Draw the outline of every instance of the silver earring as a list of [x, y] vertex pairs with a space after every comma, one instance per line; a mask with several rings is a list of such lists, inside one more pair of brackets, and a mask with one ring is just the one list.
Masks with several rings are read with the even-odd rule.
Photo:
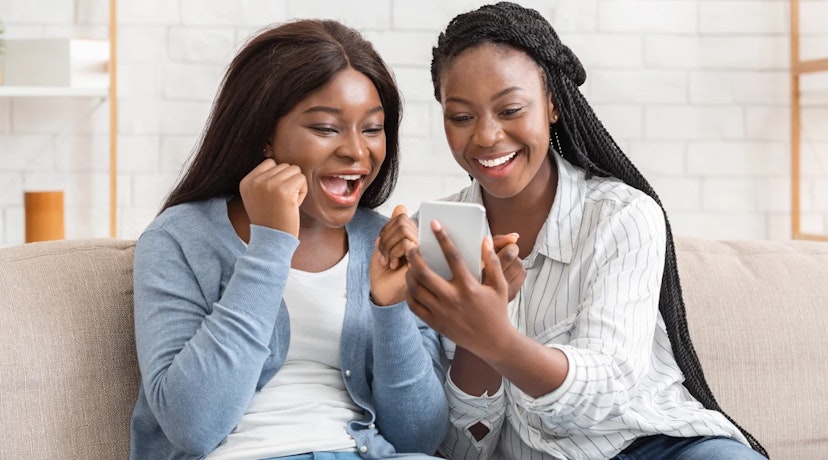
[[554, 131], [554, 133], [555, 141], [557, 145], [557, 151], [559, 155], [562, 155], [562, 147], [559, 138], [558, 133], [556, 128]]

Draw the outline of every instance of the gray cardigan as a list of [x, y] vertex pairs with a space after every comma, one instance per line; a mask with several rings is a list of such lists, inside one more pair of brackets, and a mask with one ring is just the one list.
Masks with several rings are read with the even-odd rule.
[[[142, 381], [131, 423], [131, 459], [165, 458], [192, 459], [206, 456], [234, 429], [254, 394], [280, 369], [287, 353], [290, 337], [288, 313], [282, 295], [298, 240], [285, 232], [253, 225], [248, 246], [238, 238], [227, 216], [226, 196], [169, 208], [159, 215], [138, 239], [134, 264], [136, 345]], [[400, 453], [434, 453], [446, 432], [448, 419], [436, 334], [401, 304], [381, 308], [370, 303], [368, 271], [374, 240], [387, 218], [361, 207], [347, 227], [349, 250], [346, 311], [341, 340], [341, 369], [349, 394], [364, 411], [364, 420], [351, 422], [347, 428], [365, 459], [385, 458]]]

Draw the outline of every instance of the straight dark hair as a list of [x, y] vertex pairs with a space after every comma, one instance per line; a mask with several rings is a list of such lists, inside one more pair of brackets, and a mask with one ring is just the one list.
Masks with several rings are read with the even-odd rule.
[[[568, 47], [562, 43], [549, 22], [538, 12], [510, 2], [501, 2], [456, 16], [439, 36], [437, 45], [433, 50], [431, 72], [435, 98], [440, 101], [440, 78], [443, 70], [463, 51], [486, 43], [511, 47], [528, 54], [543, 71], [547, 89], [559, 111], [560, 120], [550, 127], [550, 135], [561, 142], [557, 146], [564, 158], [585, 170], [587, 175], [612, 176], [649, 195], [664, 209], [657, 195], [648, 182], [628, 158], [602, 124], [578, 88], [586, 79], [586, 73], [580, 61]], [[673, 352], [680, 369], [685, 377], [684, 386], [706, 408], [720, 412], [744, 434], [753, 449], [767, 457], [767, 452], [754, 436], [740, 426], [722, 410], [709, 387], [690, 337], [677, 267], [675, 249], [670, 225], [665, 212], [666, 235], [667, 239], [664, 271], [659, 301], [659, 309], [664, 319]]]
[[329, 82], [339, 72], [350, 67], [366, 75], [373, 83], [378, 91], [385, 115], [386, 156], [377, 177], [361, 197], [360, 206], [374, 208], [386, 202], [396, 183], [399, 164], [399, 128], [402, 112], [400, 94], [390, 70], [370, 43], [357, 31], [333, 20], [299, 20], [266, 29], [250, 40], [233, 59], [224, 77], [202, 138], [189, 166], [164, 202], [161, 211], [179, 204], [226, 195], [237, 195], [241, 179], [264, 160], [263, 150], [272, 135], [278, 120], [293, 109], [300, 101]]

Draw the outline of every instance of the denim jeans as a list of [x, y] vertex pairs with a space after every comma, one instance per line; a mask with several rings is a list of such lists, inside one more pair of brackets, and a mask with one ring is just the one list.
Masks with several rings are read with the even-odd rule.
[[[311, 452], [313, 453], [308, 453], [283, 457], [276, 457], [267, 460], [362, 460], [362, 457], [358, 454], [354, 452]], [[437, 458], [421, 454], [412, 454], [409, 456], [399, 457], [404, 460], [442, 460]]]
[[765, 460], [763, 456], [735, 439], [724, 437], [711, 436], [684, 438], [679, 438], [662, 435], [656, 435], [638, 439], [613, 459], [620, 460], [655, 460], [659, 459], [682, 460]]

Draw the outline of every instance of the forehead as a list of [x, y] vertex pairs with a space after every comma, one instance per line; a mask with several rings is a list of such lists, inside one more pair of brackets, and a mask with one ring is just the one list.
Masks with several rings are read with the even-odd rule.
[[466, 92], [479, 92], [483, 90], [492, 90], [496, 92], [503, 88], [515, 86], [528, 91], [533, 90], [545, 91], [545, 77], [542, 69], [526, 52], [510, 46], [497, 44], [486, 43], [465, 50], [451, 60], [441, 74], [441, 90], [444, 94], [461, 91]]
[[311, 106], [326, 105], [341, 107], [356, 106], [356, 107], [381, 105], [379, 94], [373, 82], [364, 74], [348, 66], [334, 75], [325, 85], [308, 95], [297, 104], [297, 108], [304, 109]]

